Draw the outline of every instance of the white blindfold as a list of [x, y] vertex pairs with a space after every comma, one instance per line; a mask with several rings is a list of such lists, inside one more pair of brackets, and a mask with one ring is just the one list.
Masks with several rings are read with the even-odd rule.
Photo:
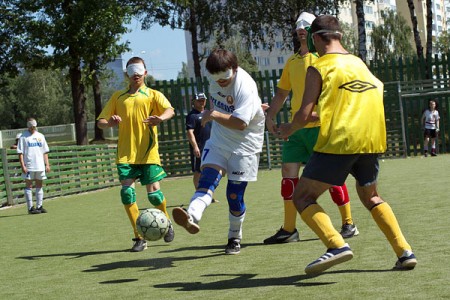
[[226, 80], [230, 79], [233, 75], [233, 70], [231, 69], [227, 69], [229, 70], [213, 74], [210, 74], [214, 81], [225, 80]]
[[127, 73], [130, 78], [136, 74], [140, 76], [144, 75], [146, 70], [145, 69], [144, 65], [141, 63], [137, 63], [135, 64], [131, 64], [127, 66]]

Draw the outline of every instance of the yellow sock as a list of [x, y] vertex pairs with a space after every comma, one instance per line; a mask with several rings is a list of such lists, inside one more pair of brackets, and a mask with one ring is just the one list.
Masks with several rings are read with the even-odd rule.
[[170, 217], [166, 208], [166, 199], [164, 198], [163, 202], [159, 205], [155, 207], [160, 210], [165, 213], [165, 214], [170, 221]]
[[342, 221], [342, 225], [347, 224], [353, 224], [353, 222], [351, 212], [350, 202], [347, 202], [349, 203], [339, 206], [338, 206], [341, 216]]
[[320, 205], [316, 204], [312, 204], [305, 209], [301, 214], [301, 217], [306, 224], [314, 231], [325, 245], [327, 249], [332, 248], [339, 248], [344, 246], [345, 242], [340, 234], [333, 226], [330, 218], [324, 211]]
[[283, 229], [289, 232], [294, 232], [294, 231], [296, 227], [297, 210], [292, 200], [284, 200], [284, 222]]
[[133, 228], [134, 234], [136, 238], [142, 238], [139, 234], [136, 227], [136, 221], [139, 215], [139, 209], [136, 202], [135, 203], [124, 205], [126, 211], [130, 221]]
[[400, 227], [396, 218], [391, 208], [388, 203], [385, 202], [381, 204], [374, 207], [371, 211], [372, 216], [375, 221], [388, 240], [395, 252], [398, 258], [403, 254], [404, 250], [411, 250], [411, 246], [407, 242], [401, 231]]

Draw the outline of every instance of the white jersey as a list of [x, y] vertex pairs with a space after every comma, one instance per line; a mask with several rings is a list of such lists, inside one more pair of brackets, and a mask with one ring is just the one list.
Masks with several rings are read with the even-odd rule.
[[423, 114], [423, 115], [425, 119], [425, 129], [435, 129], [437, 128], [436, 123], [440, 118], [437, 110], [431, 111], [428, 108]]
[[248, 126], [243, 130], [231, 129], [222, 125], [217, 122], [213, 122], [210, 138], [210, 142], [216, 146], [239, 155], [248, 155], [258, 153], [262, 151], [264, 135], [265, 118], [261, 105], [261, 100], [258, 94], [257, 85], [251, 76], [242, 68], [238, 67], [237, 72], [232, 82], [225, 88], [220, 87], [214, 80], [210, 80], [211, 85], [210, 90], [211, 100], [214, 106], [214, 110], [222, 113], [231, 115], [245, 122]]
[[28, 171], [45, 171], [45, 167], [44, 154], [49, 152], [49, 148], [44, 135], [36, 131], [32, 134], [27, 130], [23, 132], [23, 133], [18, 143], [17, 148], [17, 154], [23, 154], [24, 163]]

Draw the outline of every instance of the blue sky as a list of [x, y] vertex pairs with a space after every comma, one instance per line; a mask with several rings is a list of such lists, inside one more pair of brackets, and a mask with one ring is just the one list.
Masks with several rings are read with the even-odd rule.
[[173, 30], [168, 27], [162, 27], [158, 25], [154, 25], [150, 30], [142, 31], [140, 24], [134, 20], [129, 27], [132, 31], [123, 36], [122, 41], [128, 40], [131, 51], [123, 54], [122, 56], [124, 63], [133, 56], [140, 56], [145, 60], [148, 72], [158, 80], [166, 80], [175, 79], [182, 67], [182, 62], [187, 62], [184, 31], [182, 30]]

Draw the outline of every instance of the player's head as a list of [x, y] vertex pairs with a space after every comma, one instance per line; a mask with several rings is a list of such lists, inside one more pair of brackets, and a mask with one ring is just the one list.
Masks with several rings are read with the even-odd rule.
[[437, 109], [437, 103], [435, 99], [430, 99], [428, 103], [428, 108], [431, 110]]
[[135, 83], [139, 85], [143, 84], [144, 83], [144, 79], [147, 74], [146, 66], [144, 61], [142, 58], [138, 57], [133, 57], [128, 60], [128, 61], [126, 65], [126, 72], [128, 77], [130, 81], [130, 83]]
[[203, 92], [199, 92], [194, 95], [192, 99], [192, 106], [196, 109], [201, 111], [202, 110], [203, 110], [206, 104], [207, 97], [206, 96]]
[[238, 67], [238, 62], [237, 58], [235, 54], [227, 50], [223, 49], [214, 49], [208, 57], [206, 63], [206, 68], [210, 75], [212, 79], [218, 83], [221, 87], [225, 87], [229, 85], [234, 77]]
[[37, 127], [37, 121], [33, 118], [31, 117], [27, 119], [27, 127], [30, 132], [32, 132], [36, 131]]
[[308, 32], [313, 21], [315, 20], [316, 16], [310, 13], [306, 12], [301, 12], [296, 22], [296, 30], [297, 36], [300, 41], [301, 42], [306, 41]]
[[342, 38], [342, 30], [338, 20], [336, 17], [329, 15], [323, 15], [316, 18], [313, 22], [310, 28], [310, 36], [314, 45], [317, 49], [320, 55], [324, 54], [323, 53], [324, 46], [329, 44], [333, 41], [340, 41]]

